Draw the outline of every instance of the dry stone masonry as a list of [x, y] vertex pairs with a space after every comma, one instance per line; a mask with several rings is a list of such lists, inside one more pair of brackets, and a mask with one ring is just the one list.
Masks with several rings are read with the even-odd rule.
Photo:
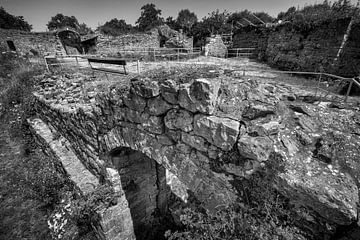
[[[85, 167], [76, 165], [77, 171], [67, 171], [73, 181], [80, 185], [79, 175], [91, 174], [90, 179], [96, 178], [111, 184], [118, 196], [117, 204], [101, 211], [101, 229], [104, 239], [141, 239], [138, 234], [139, 226], [151, 227], [154, 221], [154, 211], [167, 212], [172, 186], [166, 186], [166, 172], [171, 173], [172, 183], [177, 182], [184, 195], [184, 188], [195, 196], [200, 203], [210, 211], [214, 211], [219, 206], [241, 200], [241, 195], [233, 183], [249, 177], [260, 168], [266, 167], [270, 159], [275, 158], [285, 166], [277, 175], [276, 188], [306, 210], [307, 217], [305, 221], [316, 230], [320, 224], [326, 232], [338, 226], [350, 225], [358, 219], [359, 185], [360, 117], [359, 112], [344, 109], [330, 108], [324, 103], [319, 105], [303, 102], [312, 97], [312, 93], [274, 82], [242, 79], [227, 71], [216, 70], [216, 74], [200, 77], [190, 74], [184, 80], [173, 74], [165, 78], [144, 76], [123, 80], [105, 87], [84, 87], [95, 79], [81, 74], [47, 77], [43, 78], [35, 95], [38, 117], [29, 121], [39, 137], [48, 142], [50, 148], [54, 142], [41, 133], [49, 129], [70, 143], [70, 148]], [[238, 158], [229, 160], [225, 156], [232, 151]], [[63, 164], [70, 164], [68, 160], [60, 159]]]

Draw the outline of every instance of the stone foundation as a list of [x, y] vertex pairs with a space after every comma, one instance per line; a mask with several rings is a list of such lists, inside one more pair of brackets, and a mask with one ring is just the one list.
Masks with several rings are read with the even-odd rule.
[[[97, 92], [86, 90], [82, 84], [93, 84], [91, 78], [77, 74], [43, 79], [35, 95], [36, 99], [35, 108], [40, 118], [70, 142], [71, 148], [86, 169], [94, 176], [110, 184], [118, 197], [117, 205], [101, 210], [101, 229], [106, 239], [133, 239], [145, 229], [159, 221], [156, 214], [165, 215], [168, 210], [170, 189], [178, 189], [180, 193], [187, 189], [208, 211], [215, 211], [218, 207], [241, 201], [241, 190], [233, 186], [234, 181], [250, 177], [253, 173], [266, 166], [269, 159], [275, 156], [284, 165], [284, 169], [277, 173], [277, 189], [291, 200], [315, 213], [314, 216], [332, 227], [348, 225], [357, 220], [358, 188], [360, 166], [357, 160], [360, 143], [357, 113], [349, 110], [329, 108], [325, 106], [306, 103], [302, 100], [314, 97], [312, 93], [283, 84], [269, 81], [244, 80], [231, 73], [218, 70], [203, 73], [201, 78], [192, 78], [195, 74], [183, 69], [177, 73], [164, 79], [148, 76], [131, 79], [121, 79]], [[166, 186], [166, 171], [170, 172], [173, 178], [180, 187]], [[195, 69], [197, 74], [209, 70]], [[232, 153], [236, 156], [232, 158], [226, 157]], [[308, 224], [317, 225], [318, 220]]]

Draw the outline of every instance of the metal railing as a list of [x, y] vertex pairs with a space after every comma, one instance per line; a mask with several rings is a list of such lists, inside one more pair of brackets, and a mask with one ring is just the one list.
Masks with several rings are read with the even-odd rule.
[[178, 61], [193, 58], [201, 54], [201, 48], [146, 48], [132, 47], [130, 48], [125, 48], [117, 49], [117, 52], [120, 53], [121, 57], [128, 58], [137, 58], [143, 61], [157, 61], [161, 60], [172, 61]]
[[[311, 72], [291, 71], [271, 70], [267, 70], [262, 72], [271, 73], [277, 73], [290, 74], [319, 76], [319, 77], [316, 83], [315, 94], [315, 99], [317, 96], [318, 92], [323, 91], [325, 91], [326, 95], [324, 96], [320, 96], [319, 94], [319, 97], [325, 98], [329, 95], [332, 94], [336, 94], [330, 91], [330, 89], [326, 89], [326, 90], [320, 87], [321, 81], [322, 80], [324, 76], [337, 79], [341, 82], [348, 82], [349, 84], [345, 95], [343, 101], [347, 102], [349, 96], [352, 88], [354, 84], [358, 87], [360, 88], [360, 82], [356, 79], [359, 79], [360, 77], [354, 77], [350, 78], [338, 76], [333, 74], [322, 72]], [[246, 71], [247, 70], [243, 69], [243, 75], [246, 76]], [[340, 96], [336, 96], [337, 99]]]
[[253, 50], [254, 52], [255, 48], [230, 48], [232, 49], [228, 49], [227, 52], [226, 57], [229, 58], [233, 57], [237, 58], [242, 57], [248, 57], [252, 55], [253, 55]]

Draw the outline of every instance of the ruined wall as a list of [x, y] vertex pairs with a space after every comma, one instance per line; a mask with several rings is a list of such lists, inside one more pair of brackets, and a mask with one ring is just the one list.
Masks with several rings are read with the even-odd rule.
[[[152, 55], [152, 50], [157, 49], [161, 47], [168, 48], [178, 48], [193, 49], [193, 38], [188, 38], [187, 36], [172, 29], [166, 25], [162, 25], [155, 28], [150, 31], [143, 33], [127, 34], [118, 36], [114, 36], [100, 35], [98, 41], [97, 48], [97, 53], [102, 55], [109, 56], [122, 56], [138, 58], [142, 56]], [[138, 49], [132, 52], [130, 51], [120, 51], [123, 49]], [[162, 50], [161, 52], [156, 54], [165, 54]]]
[[160, 40], [159, 35], [155, 32], [151, 32], [149, 33], [128, 34], [119, 36], [114, 36], [100, 35], [98, 39], [98, 44], [97, 42], [96, 50], [98, 54], [102, 54], [106, 56], [116, 56], [121, 53], [120, 49], [125, 48], [140, 48], [140, 50], [146, 50], [150, 48], [160, 48]]
[[296, 27], [289, 23], [277, 26], [271, 29], [259, 28], [247, 28], [239, 32], [234, 35], [234, 46], [239, 47], [256, 47], [255, 56], [260, 60], [265, 61], [270, 65], [283, 70], [316, 71], [320, 71], [321, 66], [327, 72], [350, 77], [357, 76], [359, 72], [360, 59], [359, 61], [360, 43], [359, 24], [354, 24], [347, 44], [344, 52], [337, 63], [333, 65], [335, 58], [342, 41], [350, 19], [341, 19], [336, 21], [326, 22], [314, 28], [305, 30]]
[[[357, 113], [344, 109], [334, 109], [302, 102], [314, 96], [310, 92], [270, 81], [243, 80], [229, 72], [212, 70], [198, 78], [198, 68], [191, 73], [184, 70], [183, 79], [178, 71], [166, 78], [145, 76], [129, 81], [119, 81], [101, 91], [85, 90], [81, 84], [94, 81], [89, 77], [78, 74], [44, 78], [35, 94], [36, 98], [35, 108], [38, 116], [70, 142], [75, 154], [89, 171], [104, 182], [109, 182], [120, 196], [117, 204], [100, 212], [102, 230], [107, 239], [134, 238], [134, 219], [126, 192], [129, 185], [121, 175], [127, 172], [138, 171], [127, 161], [118, 162], [111, 158], [114, 150], [124, 148], [139, 152], [159, 165], [149, 163], [148, 168], [137, 164], [139, 173], [144, 174], [143, 169], [151, 175], [152, 183], [145, 185], [150, 196], [159, 196], [159, 188], [150, 187], [155, 182], [164, 181], [163, 175], [150, 166], [161, 166], [173, 174], [197, 199], [207, 210], [214, 211], [218, 205], [228, 205], [243, 198], [235, 183], [250, 176], [273, 160], [282, 165], [282, 170], [277, 173], [276, 188], [284, 195], [297, 202], [294, 211], [307, 214], [309, 218], [300, 218], [317, 234], [331, 231], [337, 227], [352, 224], [357, 220], [359, 197], [358, 184], [360, 179], [358, 158], [360, 146], [359, 130], [358, 126], [360, 119]], [[154, 201], [150, 200], [149, 209], [153, 209]]]
[[56, 36], [52, 33], [42, 32], [37, 33], [35, 32], [27, 32], [16, 30], [12, 30], [0, 29], [0, 49], [8, 51], [10, 50], [7, 45], [6, 41], [9, 40], [13, 41], [17, 50], [23, 54], [32, 54], [30, 51], [31, 49], [36, 50], [39, 54], [43, 55], [46, 53], [54, 53], [59, 46], [60, 42], [56, 40]]

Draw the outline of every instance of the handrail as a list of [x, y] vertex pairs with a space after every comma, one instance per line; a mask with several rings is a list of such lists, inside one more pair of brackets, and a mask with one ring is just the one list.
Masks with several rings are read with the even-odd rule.
[[[359, 87], [360, 87], [360, 83], [357, 81], [355, 77], [349, 78], [343, 77], [328, 73], [322, 72], [309, 72], [291, 71], [271, 70], [268, 70], [264, 71], [259, 71], [261, 72], [280, 73], [292, 74], [309, 75], [317, 75], [319, 76], [319, 80], [317, 81], [315, 97], [316, 97], [318, 89], [319, 90], [325, 90], [320, 88], [319, 87], [322, 76], [326, 76], [339, 79], [342, 81], [347, 81], [350, 83], [348, 87], [346, 95], [344, 99], [344, 102], [346, 102], [350, 93], [352, 87], [354, 83]], [[326, 90], [327, 92], [327, 96], [330, 92], [330, 90]], [[245, 75], [245, 70], [243, 70], [243, 74]]]

